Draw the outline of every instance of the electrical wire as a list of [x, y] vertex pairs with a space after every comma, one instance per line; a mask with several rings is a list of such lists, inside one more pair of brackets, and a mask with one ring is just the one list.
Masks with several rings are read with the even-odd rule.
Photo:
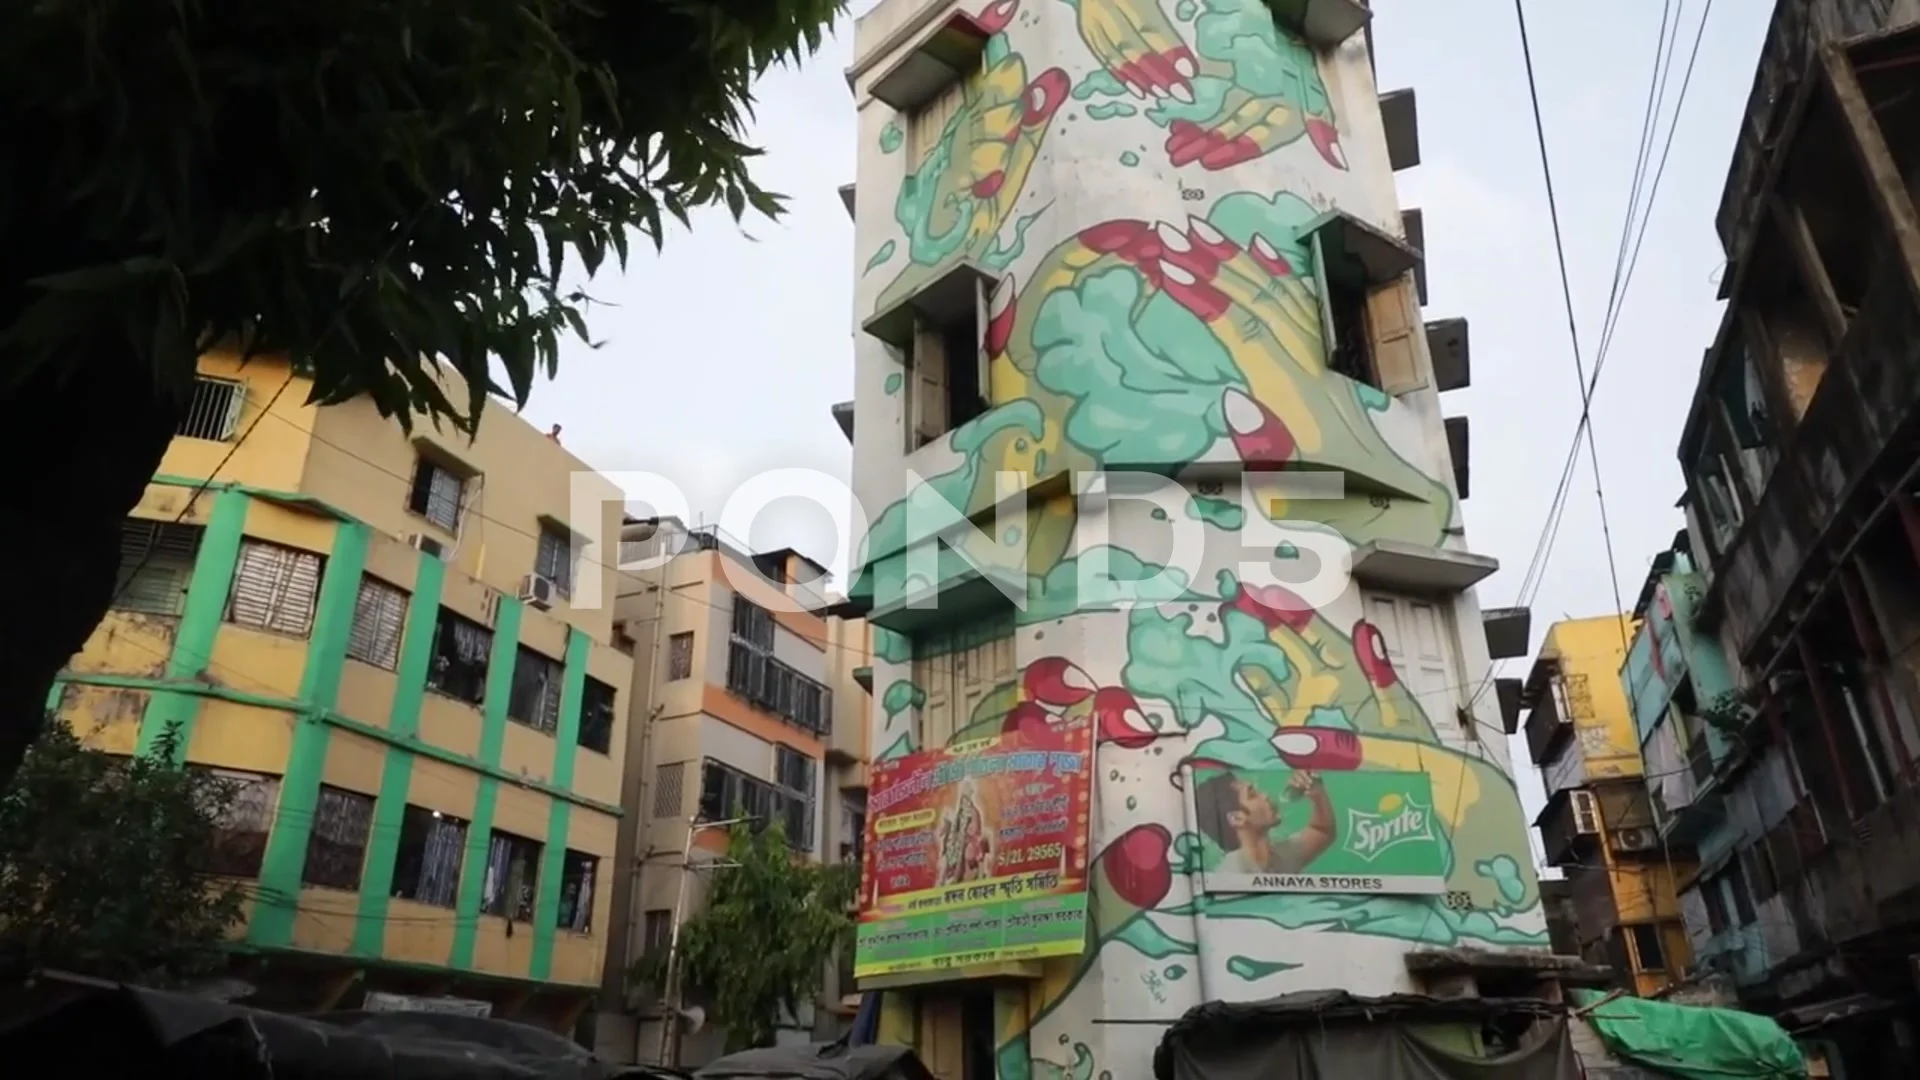
[[[1617, 256], [1615, 279], [1602, 320], [1602, 337], [1592, 371], [1581, 376], [1582, 411], [1576, 422], [1563, 467], [1516, 598], [1516, 607], [1530, 607], [1544, 581], [1568, 502], [1583, 438], [1594, 461], [1595, 478], [1615, 608], [1623, 610], [1600, 476], [1592, 438], [1592, 399], [1613, 344], [1613, 334], [1626, 298], [1687, 96], [1713, 3], [1706, 0], [1675, 101], [1659, 161], [1647, 190], [1646, 207], [1636, 215], [1635, 204], [1644, 172], [1644, 159], [1650, 153], [1667, 75], [1678, 49], [1679, 11], [1672, 20], [1672, 44], [1668, 44], [1668, 17], [1663, 13], [1648, 96], [1634, 178], [1622, 226], [1620, 251], [1627, 253], [1624, 267]], [[1537, 96], [1530, 57], [1527, 61], [1530, 94], [1556, 240], [1556, 253], [1575, 351], [1576, 372], [1581, 364], [1571, 305], [1570, 289]], [[1496, 678], [1492, 664], [1471, 700], [1476, 703]], [[1516, 15], [1521, 28], [1523, 55], [1530, 54], [1520, 0], [1516, 0]], [[1626, 246], [1630, 231], [1634, 237], [1630, 251]]]

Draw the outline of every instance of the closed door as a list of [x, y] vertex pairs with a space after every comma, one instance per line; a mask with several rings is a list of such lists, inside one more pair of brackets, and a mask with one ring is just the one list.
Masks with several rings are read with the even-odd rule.
[[1430, 724], [1439, 732], [1458, 724], [1456, 707], [1461, 700], [1456, 649], [1447, 612], [1437, 603], [1417, 598], [1364, 593], [1365, 617], [1379, 631], [1389, 660], [1398, 677], [1422, 708]]

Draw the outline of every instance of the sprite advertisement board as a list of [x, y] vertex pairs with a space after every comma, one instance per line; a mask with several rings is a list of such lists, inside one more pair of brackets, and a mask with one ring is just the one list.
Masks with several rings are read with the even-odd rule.
[[1364, 770], [1320, 773], [1296, 769], [1252, 770], [1209, 764], [1190, 766], [1187, 784], [1193, 823], [1204, 839], [1201, 863], [1202, 889], [1209, 893], [1289, 892], [1436, 895], [1444, 892], [1451, 850], [1435, 811], [1431, 779], [1426, 773]]

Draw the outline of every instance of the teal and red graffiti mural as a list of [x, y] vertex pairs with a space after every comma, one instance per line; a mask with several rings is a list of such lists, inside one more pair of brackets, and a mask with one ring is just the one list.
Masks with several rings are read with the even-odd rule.
[[[898, 189], [875, 193], [891, 214], [862, 217], [860, 310], [876, 313], [902, 301], [965, 260], [995, 278], [984, 328], [991, 408], [937, 442], [910, 453], [863, 441], [854, 486], [875, 509], [860, 559], [860, 589], [880, 608], [917, 589], [954, 583], [964, 568], [940, 563], [940, 581], [913, 580], [905, 556], [924, 517], [910, 508], [951, 505], [969, 517], [991, 514], [998, 473], [1024, 473], [1033, 486], [1089, 469], [1237, 478], [1189, 485], [1188, 515], [1209, 537], [1203, 565], [1160, 566], [1165, 549], [1146, 511], [1108, 514], [1104, 580], [1079, 574], [1084, 539], [1075, 499], [1041, 494], [1016, 524], [957, 541], [979, 565], [1025, 566], [1029, 600], [1010, 620], [1018, 673], [976, 699], [947, 742], [1090, 718], [1100, 742], [1085, 954], [1043, 961], [1039, 979], [995, 992], [1002, 1080], [1133, 1075], [1160, 1031], [1151, 1025], [1096, 1026], [1095, 1017], [1170, 1020], [1200, 1001], [1339, 983], [1372, 993], [1410, 988], [1400, 957], [1408, 948], [1465, 945], [1540, 948], [1547, 942], [1518, 793], [1508, 773], [1497, 719], [1480, 742], [1475, 681], [1454, 640], [1452, 675], [1398, 665], [1416, 617], [1440, 614], [1354, 593], [1316, 610], [1278, 583], [1298, 547], [1283, 541], [1270, 553], [1275, 581], [1242, 567], [1248, 513], [1361, 545], [1375, 541], [1431, 549], [1456, 544], [1458, 513], [1435, 407], [1394, 397], [1328, 368], [1321, 288], [1305, 230], [1330, 204], [1377, 219], [1341, 145], [1336, 65], [1359, 64], [1346, 86], [1371, 86], [1361, 50], [1319, 55], [1282, 28], [1259, 0], [997, 0], [975, 16], [991, 34], [982, 66], [936, 141], [912, 148], [901, 116], [869, 128], [870, 151], [898, 170]], [[1204, 761], [1261, 773], [1337, 768], [1431, 780], [1433, 827], [1446, 850], [1444, 895], [1205, 894], [1195, 886], [1204, 840], [1186, 821], [1182, 763]], [[876, 629], [873, 743], [884, 759], [915, 751], [929, 689], [915, 682], [914, 645], [905, 635]], [[862, 397], [861, 431], [904, 424], [907, 358], [871, 338], [860, 343], [859, 378], [885, 393]], [[1303, 470], [1342, 476], [1349, 494], [1306, 500], [1283, 481]], [[915, 1043], [914, 1016], [904, 997], [887, 996], [882, 1039]], [[1305, 732], [1345, 747], [1337, 766], [1289, 748]], [[1117, 586], [1152, 579], [1157, 591], [1127, 598]]]

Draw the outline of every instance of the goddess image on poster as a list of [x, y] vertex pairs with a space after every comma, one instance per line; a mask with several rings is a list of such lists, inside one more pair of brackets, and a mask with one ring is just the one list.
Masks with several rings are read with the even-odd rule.
[[938, 834], [939, 852], [937, 885], [948, 886], [993, 877], [994, 870], [993, 830], [986, 821], [972, 783], [964, 782], [959, 786], [953, 806], [943, 814]]

